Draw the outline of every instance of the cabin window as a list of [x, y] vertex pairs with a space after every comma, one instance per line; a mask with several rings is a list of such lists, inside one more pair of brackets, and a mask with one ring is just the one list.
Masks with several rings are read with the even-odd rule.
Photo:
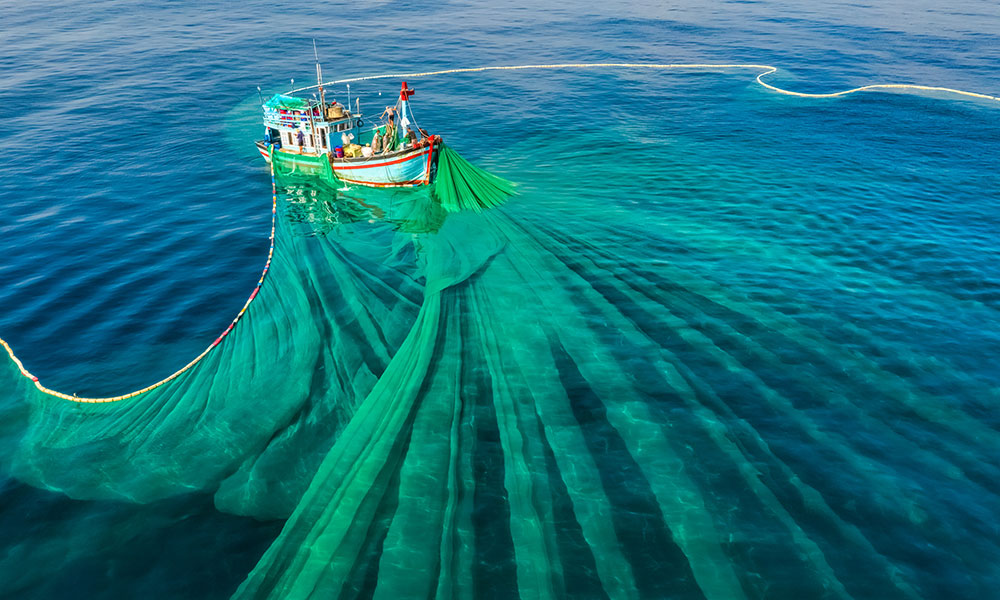
[[289, 145], [294, 145], [292, 134], [290, 132], [286, 132], [283, 134], [286, 138], [286, 144]]

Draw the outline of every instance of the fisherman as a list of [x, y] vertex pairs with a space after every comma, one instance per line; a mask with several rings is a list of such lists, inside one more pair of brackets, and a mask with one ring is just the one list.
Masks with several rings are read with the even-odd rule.
[[304, 130], [300, 128], [296, 134], [298, 144], [301, 148], [305, 146], [305, 135]]
[[[381, 142], [381, 147], [385, 153], [393, 150], [396, 142], [396, 128], [395, 119], [397, 112], [395, 107], [386, 106], [379, 118], [387, 120]], [[377, 151], [374, 147], [375, 145], [373, 140], [373, 150]]]
[[371, 143], [371, 147], [373, 154], [377, 154], [381, 152], [382, 146], [381, 142], [382, 138], [379, 130], [376, 129]]
[[382, 147], [384, 152], [389, 152], [394, 149], [396, 141], [396, 128], [390, 119], [390, 123], [386, 126], [384, 135], [382, 137]]
[[387, 118], [390, 124], [394, 123], [396, 112], [395, 107], [391, 107], [387, 106], [379, 118], [382, 119]]
[[412, 146], [416, 144], [417, 138], [415, 133], [411, 127], [407, 127], [405, 136], [407, 145]]

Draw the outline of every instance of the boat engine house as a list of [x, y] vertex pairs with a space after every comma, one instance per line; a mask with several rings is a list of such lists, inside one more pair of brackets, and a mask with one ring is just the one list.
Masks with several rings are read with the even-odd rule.
[[286, 152], [303, 153], [316, 155], [328, 153], [334, 148], [343, 146], [342, 139], [345, 134], [350, 134], [351, 139], [360, 138], [364, 122], [360, 115], [352, 113], [350, 109], [334, 101], [325, 104], [321, 102], [281, 94], [277, 94], [263, 104], [263, 120], [266, 128], [265, 140]]

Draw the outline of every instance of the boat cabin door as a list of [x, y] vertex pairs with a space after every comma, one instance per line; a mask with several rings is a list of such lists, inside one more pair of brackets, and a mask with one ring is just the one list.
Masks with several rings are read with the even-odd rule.
[[281, 133], [277, 130], [269, 127], [266, 131], [265, 138], [266, 143], [274, 144], [275, 148], [280, 148], [282, 144]]

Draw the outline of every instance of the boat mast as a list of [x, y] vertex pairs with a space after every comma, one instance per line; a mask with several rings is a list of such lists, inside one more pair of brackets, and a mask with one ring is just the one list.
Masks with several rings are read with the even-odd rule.
[[324, 119], [325, 117], [325, 95], [322, 83], [322, 75], [321, 66], [318, 57], [318, 53], [315, 40], [313, 38], [313, 44], [318, 88], [320, 96], [321, 109], [324, 113]]
[[307, 108], [309, 116], [311, 145], [315, 153], [319, 156], [321, 148], [319, 137], [319, 133], [316, 127], [313, 112], [313, 106], [307, 102]]
[[415, 92], [412, 88], [408, 88], [406, 81], [402, 81], [399, 99], [399, 103], [400, 107], [397, 125], [397, 139], [406, 135], [404, 127], [407, 127], [410, 122], [407, 115], [409, 113], [408, 100]]

